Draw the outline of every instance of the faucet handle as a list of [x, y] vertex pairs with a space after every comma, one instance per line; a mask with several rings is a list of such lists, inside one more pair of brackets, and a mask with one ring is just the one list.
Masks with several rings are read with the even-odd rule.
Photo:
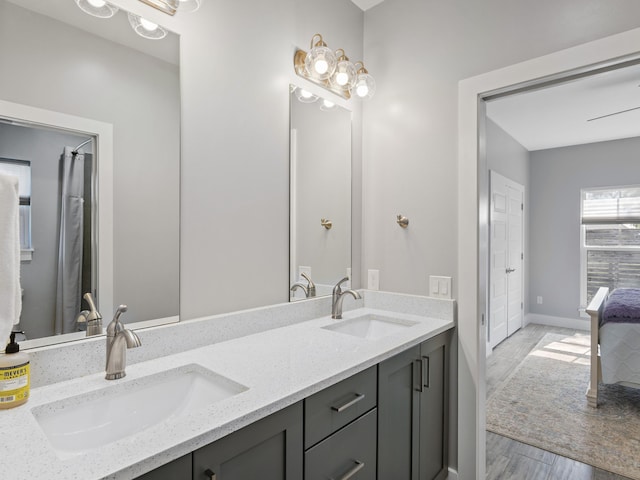
[[342, 279], [335, 285], [334, 290], [333, 289], [334, 294], [340, 294], [342, 293], [341, 284], [349, 280], [349, 277], [347, 276]]
[[126, 312], [128, 308], [126, 305], [120, 305], [117, 309], [112, 320], [107, 327], [107, 336], [113, 336], [124, 329], [123, 323], [119, 319], [122, 313]]

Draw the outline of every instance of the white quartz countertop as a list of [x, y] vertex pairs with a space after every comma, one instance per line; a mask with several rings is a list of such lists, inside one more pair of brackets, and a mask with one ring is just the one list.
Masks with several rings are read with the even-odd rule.
[[[106, 478], [129, 479], [136, 477], [286, 407], [454, 326], [453, 319], [446, 320], [424, 316], [361, 308], [344, 313], [343, 321], [369, 313], [418, 322], [412, 326], [374, 341], [321, 328], [342, 320], [333, 320], [328, 316], [254, 334], [128, 366], [126, 378], [114, 381], [105, 381], [103, 372], [32, 389], [30, 400], [20, 407], [0, 412], [0, 451], [2, 455], [2, 477], [16, 480], [39, 478], [69, 480], [74, 479], [85, 480]], [[67, 458], [60, 458], [47, 439], [31, 411], [37, 407], [127, 382], [133, 386], [144, 377], [191, 364], [197, 364], [247, 387], [246, 391], [191, 412], [175, 420], [170, 419], [106, 446]]]

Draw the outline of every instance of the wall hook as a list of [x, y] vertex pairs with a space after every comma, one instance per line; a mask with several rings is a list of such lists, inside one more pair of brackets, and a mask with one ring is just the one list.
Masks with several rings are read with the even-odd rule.
[[330, 230], [332, 227], [332, 223], [330, 220], [322, 218], [321, 220], [321, 224], [325, 229]]
[[398, 216], [397, 214], [397, 223], [403, 228], [407, 228], [409, 223], [409, 219], [408, 218], [404, 216], [399, 214]]

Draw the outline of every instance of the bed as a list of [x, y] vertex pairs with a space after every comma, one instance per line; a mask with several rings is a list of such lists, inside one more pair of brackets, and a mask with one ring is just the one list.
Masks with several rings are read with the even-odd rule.
[[610, 294], [608, 288], [601, 287], [587, 308], [587, 312], [591, 318], [591, 360], [590, 383], [586, 395], [590, 406], [596, 408], [598, 404], [598, 383], [611, 384], [619, 384], [636, 388], [640, 388], [640, 289], [634, 288], [623, 288], [615, 289]]

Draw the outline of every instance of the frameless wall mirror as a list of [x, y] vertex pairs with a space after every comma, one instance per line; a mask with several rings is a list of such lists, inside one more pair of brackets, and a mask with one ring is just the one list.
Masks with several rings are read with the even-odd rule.
[[[180, 139], [179, 36], [170, 33], [162, 40], [151, 40], [138, 36], [128, 23], [127, 12], [120, 10], [113, 18], [103, 19], [87, 15], [70, 0], [0, 0], [0, 62], [6, 74], [0, 76], [0, 157], [16, 162], [29, 162], [31, 179], [30, 201], [30, 248], [24, 249], [20, 270], [24, 302], [19, 324], [26, 338], [25, 348], [86, 337], [74, 317], [88, 307], [76, 297], [90, 290], [107, 324], [118, 303], [130, 307], [123, 321], [133, 328], [179, 320], [179, 217]], [[73, 214], [62, 214], [61, 192], [65, 189], [65, 161], [75, 162], [82, 156], [84, 163], [76, 183], [82, 183], [83, 193]], [[78, 257], [62, 243], [60, 232], [69, 228], [69, 224], [83, 227], [75, 231], [83, 258]], [[73, 262], [81, 264], [74, 275], [79, 286], [68, 287], [63, 274]], [[59, 314], [61, 308], [69, 311], [62, 321]], [[60, 289], [70, 292], [60, 302]], [[34, 110], [38, 115], [15, 113]]]
[[351, 112], [325, 99], [318, 97], [303, 89], [292, 85], [290, 91], [290, 281], [289, 289], [291, 301], [326, 295], [330, 295], [334, 285], [345, 276], [350, 276], [351, 258]]

